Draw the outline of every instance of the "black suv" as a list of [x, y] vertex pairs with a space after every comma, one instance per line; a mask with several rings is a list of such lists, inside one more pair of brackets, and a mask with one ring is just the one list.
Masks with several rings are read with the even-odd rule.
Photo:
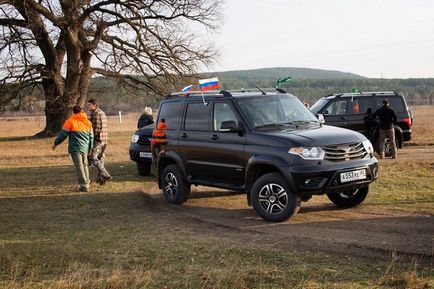
[[147, 126], [143, 127], [136, 131], [132, 137], [129, 150], [130, 159], [137, 163], [137, 170], [139, 175], [146, 176], [150, 175], [152, 159], [151, 148], [151, 140], [153, 131], [155, 127], [155, 123]]
[[[403, 142], [411, 140], [411, 128], [413, 121], [411, 110], [409, 109], [403, 96], [394, 92], [365, 92], [361, 93], [342, 93], [334, 94], [324, 97], [319, 100], [311, 107], [311, 111], [315, 114], [323, 114], [326, 124], [345, 128], [357, 131], [365, 135], [374, 145], [377, 152], [379, 153], [378, 132], [378, 122], [368, 119], [370, 111], [372, 113], [381, 107], [384, 99], [388, 99], [390, 107], [394, 109], [397, 115], [397, 123], [395, 126], [396, 143], [398, 148], [402, 148]], [[386, 139], [384, 148], [386, 157], [393, 154], [389, 139]]]
[[176, 93], [165, 98], [161, 103], [152, 142], [153, 165], [158, 178], [158, 184], [168, 202], [178, 204], [185, 202], [189, 196], [191, 185], [203, 185], [247, 192], [247, 201], [263, 219], [271, 221], [284, 221], [299, 211], [301, 201], [306, 201], [316, 194], [326, 194], [332, 202], [341, 207], [353, 207], [362, 202], [368, 194], [368, 185], [377, 178], [378, 162], [373, 155], [373, 147], [366, 137], [354, 131], [323, 125], [296, 97], [281, 90], [244, 90], [240, 91], [212, 91], [204, 95], [199, 92], [194, 92], [187, 95]]

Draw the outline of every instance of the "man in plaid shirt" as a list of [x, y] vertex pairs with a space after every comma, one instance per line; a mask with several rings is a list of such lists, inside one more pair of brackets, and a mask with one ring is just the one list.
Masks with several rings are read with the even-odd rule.
[[99, 107], [97, 100], [93, 99], [90, 99], [87, 104], [87, 108], [91, 111], [90, 120], [92, 124], [94, 137], [93, 148], [89, 155], [89, 163], [94, 165], [97, 170], [97, 182], [101, 185], [105, 184], [108, 180], [112, 179], [110, 175], [104, 167], [105, 151], [107, 144], [108, 138], [107, 123], [107, 119], [105, 114]]

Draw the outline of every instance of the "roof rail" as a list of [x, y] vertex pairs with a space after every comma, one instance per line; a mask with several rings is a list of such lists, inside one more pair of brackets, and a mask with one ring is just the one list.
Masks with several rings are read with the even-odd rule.
[[261, 90], [257, 88], [246, 88], [248, 89], [241, 88], [243, 89], [229, 90], [219, 90], [199, 91], [175, 92], [171, 93], [164, 98], [178, 97], [180, 96], [184, 97], [197, 96], [201, 96], [214, 95], [222, 97], [232, 97], [233, 93], [257, 92], [265, 91], [266, 92], [287, 93], [285, 90], [278, 88], [261, 88]]
[[177, 92], [173, 92], [166, 96], [166, 98], [182, 96], [186, 97], [191, 96], [196, 96], [209, 95], [222, 94], [221, 91], [217, 90], [210, 90], [206, 91], [191, 91], [181, 92], [183, 91]]

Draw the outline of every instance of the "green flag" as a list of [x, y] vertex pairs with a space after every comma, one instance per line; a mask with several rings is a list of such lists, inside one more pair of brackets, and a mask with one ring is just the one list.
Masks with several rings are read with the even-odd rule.
[[277, 87], [281, 84], [289, 81], [293, 79], [292, 78], [290, 75], [289, 77], [283, 78], [278, 78], [276, 82], [276, 87]]
[[359, 93], [360, 94], [361, 93], [359, 89], [354, 87], [352, 89], [352, 93]]

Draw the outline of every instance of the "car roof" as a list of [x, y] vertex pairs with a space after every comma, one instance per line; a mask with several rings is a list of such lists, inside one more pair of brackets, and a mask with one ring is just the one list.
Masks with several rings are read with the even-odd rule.
[[360, 92], [355, 93], [351, 92], [345, 93], [337, 93], [325, 96], [324, 99], [331, 99], [343, 97], [347, 97], [366, 96], [392, 96], [397, 95], [395, 96], [400, 96], [399, 94], [393, 91], [378, 91], [374, 92]]
[[228, 99], [254, 97], [263, 97], [280, 95], [284, 95], [288, 96], [295, 97], [295, 96], [283, 90], [279, 89], [261, 89], [255, 88], [253, 89], [227, 90], [214, 90], [202, 92], [201, 91], [183, 92], [176, 92], [166, 96], [165, 99], [201, 99], [203, 95], [203, 97], [208, 100], [211, 99]]

